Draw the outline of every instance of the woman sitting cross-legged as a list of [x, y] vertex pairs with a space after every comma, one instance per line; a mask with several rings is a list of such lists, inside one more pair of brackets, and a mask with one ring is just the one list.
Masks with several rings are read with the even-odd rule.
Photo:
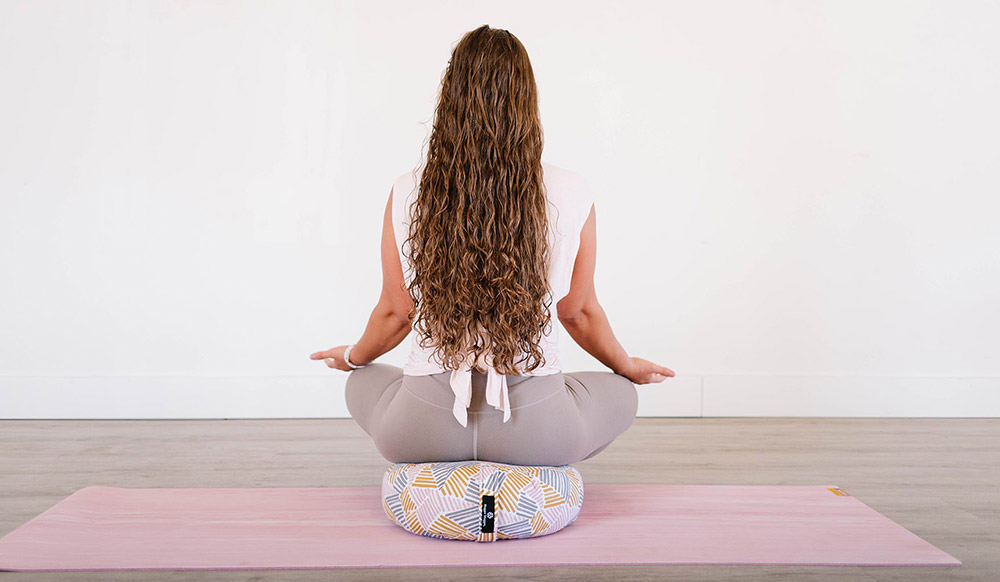
[[[345, 391], [349, 411], [388, 461], [407, 463], [476, 460], [522, 465], [564, 465], [587, 459], [603, 450], [632, 424], [637, 406], [636, 384], [661, 382], [675, 372], [645, 359], [629, 356], [616, 339], [595, 292], [596, 212], [592, 188], [579, 173], [542, 161], [543, 139], [534, 73], [523, 45], [507, 31], [483, 26], [465, 35], [454, 48], [441, 88], [424, 166], [396, 177], [385, 208], [382, 241], [383, 292], [362, 337], [355, 343], [311, 354], [333, 368], [350, 372]], [[611, 370], [564, 372], [559, 359], [560, 336], [553, 315], [580, 346]], [[415, 329], [407, 361], [402, 368], [372, 361], [396, 346]]]

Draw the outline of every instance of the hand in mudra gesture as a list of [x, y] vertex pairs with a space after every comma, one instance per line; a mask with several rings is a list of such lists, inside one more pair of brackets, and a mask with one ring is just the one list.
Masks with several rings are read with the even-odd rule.
[[620, 374], [626, 377], [635, 384], [644, 384], [661, 382], [668, 377], [675, 377], [674, 371], [645, 359], [636, 357], [631, 357], [631, 366], [626, 370]]
[[330, 349], [314, 353], [310, 355], [310, 359], [317, 360], [323, 360], [329, 368], [351, 372], [354, 369], [347, 365], [344, 359], [344, 352], [349, 345], [342, 345]]

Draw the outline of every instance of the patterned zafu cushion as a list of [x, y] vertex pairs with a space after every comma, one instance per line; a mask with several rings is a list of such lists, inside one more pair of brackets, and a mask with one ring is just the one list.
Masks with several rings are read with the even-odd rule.
[[383, 476], [382, 491], [384, 511], [396, 524], [413, 533], [438, 538], [484, 542], [538, 536], [555, 533], [576, 520], [583, 501], [583, 483], [579, 473], [573, 466], [523, 466], [481, 461], [457, 461], [413, 464], [398, 463], [389, 467]]

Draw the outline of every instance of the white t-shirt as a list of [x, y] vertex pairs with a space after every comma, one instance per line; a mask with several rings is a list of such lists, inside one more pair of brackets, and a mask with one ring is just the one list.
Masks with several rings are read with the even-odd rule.
[[[559, 329], [557, 321], [557, 302], [568, 294], [574, 265], [580, 242], [580, 234], [594, 201], [593, 191], [588, 181], [576, 172], [555, 166], [542, 160], [543, 180], [548, 199], [549, 239], [552, 264], [549, 271], [549, 282], [554, 296], [550, 308], [553, 320], [550, 334], [542, 336], [540, 345], [547, 363], [524, 375], [537, 376], [551, 375], [562, 371], [559, 355]], [[409, 232], [410, 217], [407, 211], [417, 195], [421, 169], [415, 176], [412, 171], [401, 175], [393, 183], [392, 219], [396, 244], [407, 286], [412, 280], [409, 261], [402, 249]], [[463, 426], [467, 426], [467, 408], [471, 402], [471, 371], [476, 365], [468, 363], [461, 369], [452, 371], [450, 383], [456, 397], [452, 413]], [[403, 366], [404, 375], [430, 375], [448, 371], [432, 359], [433, 350], [419, 346], [418, 334], [413, 333], [408, 361]], [[486, 399], [488, 403], [504, 412], [504, 423], [510, 418], [506, 378], [489, 365], [482, 356], [476, 364], [487, 371]]]

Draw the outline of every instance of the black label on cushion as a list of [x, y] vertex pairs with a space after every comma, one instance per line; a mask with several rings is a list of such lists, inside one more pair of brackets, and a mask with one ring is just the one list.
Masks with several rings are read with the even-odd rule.
[[494, 496], [484, 495], [481, 502], [481, 533], [494, 533], [494, 509], [495, 505]]

